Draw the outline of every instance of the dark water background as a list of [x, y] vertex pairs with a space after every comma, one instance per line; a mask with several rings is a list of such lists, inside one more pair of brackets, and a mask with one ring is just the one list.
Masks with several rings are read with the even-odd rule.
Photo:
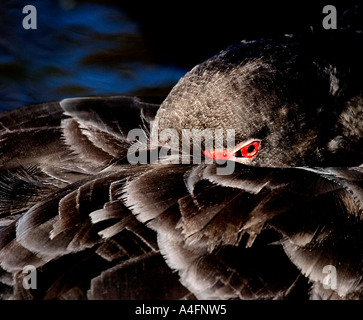
[[[0, 5], [0, 112], [6, 110], [34, 103], [57, 100], [68, 97], [98, 95], [113, 95], [117, 94], [136, 95], [154, 101], [161, 101], [181, 76], [196, 64], [217, 53], [229, 45], [242, 39], [252, 39], [284, 33], [305, 32], [311, 28], [321, 28], [322, 9], [326, 2], [299, 2], [233, 1], [196, 3], [180, 2], [158, 3], [154, 1], [143, 2], [133, 1], [112, 1], [50, 0], [24, 1], [2, 1]], [[21, 24], [26, 15], [21, 12], [26, 4], [34, 5], [37, 10], [37, 30], [25, 30]], [[336, 5], [338, 12], [343, 13], [349, 8], [354, 8], [354, 3], [345, 2]]]
[[25, 30], [22, 26], [22, 20], [26, 15], [22, 13], [22, 9], [29, 1], [9, 1], [1, 17], [2, 23], [0, 42], [1, 46], [0, 63], [0, 106], [1, 110], [32, 103], [60, 99], [64, 97], [117, 94], [136, 94], [154, 87], [155, 93], [162, 95], [185, 73], [186, 69], [173, 64], [158, 63], [153, 60], [136, 22], [128, 17], [119, 7], [110, 4], [67, 1], [32, 1], [37, 10], [37, 30]]

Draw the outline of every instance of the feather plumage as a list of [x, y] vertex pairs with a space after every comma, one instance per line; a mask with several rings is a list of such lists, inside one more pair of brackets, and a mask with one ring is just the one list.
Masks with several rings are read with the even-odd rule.
[[[315, 55], [312, 46], [320, 43], [287, 37], [282, 39], [241, 43], [226, 50], [195, 68], [178, 83], [161, 107], [129, 97], [79, 98], [27, 107], [0, 115], [0, 297], [10, 299], [305, 299], [363, 299], [362, 269], [363, 183], [361, 121], [355, 121], [354, 117], [360, 117], [362, 84], [348, 65], [356, 62], [358, 71], [362, 69], [358, 59], [346, 60], [338, 59], [332, 69], [335, 57], [322, 48], [324, 54]], [[175, 153], [173, 160], [191, 159], [179, 164], [168, 163], [167, 159], [149, 164], [129, 164], [127, 157], [130, 146], [137, 146], [145, 156], [160, 151], [163, 146], [150, 144], [154, 132], [150, 125], [153, 120], [159, 121], [159, 131], [169, 123], [179, 133], [189, 128], [236, 129], [236, 138], [242, 141], [253, 138], [262, 140], [260, 153], [246, 164], [235, 163], [233, 172], [220, 176], [218, 163], [196, 163], [182, 150]], [[23, 268], [28, 264], [37, 268], [39, 284], [36, 290], [25, 289]], [[335, 286], [326, 287], [325, 266], [333, 266], [337, 276]], [[144, 137], [138, 141], [129, 141], [126, 134], [133, 128], [146, 128]], [[307, 96], [305, 91], [315, 86], [315, 95]], [[341, 160], [341, 167], [324, 166]]]

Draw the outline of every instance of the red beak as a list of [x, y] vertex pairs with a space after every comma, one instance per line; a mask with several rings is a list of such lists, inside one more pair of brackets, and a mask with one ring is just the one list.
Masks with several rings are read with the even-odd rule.
[[206, 157], [214, 159], [219, 159], [228, 160], [234, 157], [234, 153], [230, 151], [224, 150], [214, 150], [210, 151], [207, 150], [203, 151], [203, 153], [205, 156]]

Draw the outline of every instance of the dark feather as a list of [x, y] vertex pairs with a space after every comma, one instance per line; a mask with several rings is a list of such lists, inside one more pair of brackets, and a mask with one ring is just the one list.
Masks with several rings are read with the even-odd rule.
[[[328, 299], [363, 299], [363, 239], [362, 107], [361, 55], [355, 44], [360, 34], [345, 38], [338, 32], [335, 37], [340, 44], [352, 41], [354, 50], [345, 50], [344, 59], [329, 50], [337, 45], [331, 38], [313, 34], [304, 38], [286, 37], [241, 43], [231, 47], [193, 69], [175, 87], [160, 107], [131, 97], [79, 98], [27, 107], [0, 115], [0, 297], [10, 299]], [[162, 150], [163, 144], [151, 145], [151, 134], [159, 133], [150, 128], [152, 120], [158, 121], [159, 129], [174, 128], [184, 142], [190, 138], [183, 135], [183, 129], [235, 129], [238, 146], [253, 138], [261, 142], [256, 156], [239, 156], [232, 172], [223, 176], [217, 172], [222, 166], [215, 163], [196, 163], [197, 156], [190, 156], [176, 144], [174, 160], [191, 159], [191, 164], [171, 164], [166, 157], [150, 164], [129, 164], [127, 156], [130, 147], [139, 147], [142, 155], [153, 155]], [[25, 289], [23, 267], [31, 265], [37, 269], [38, 289]], [[129, 140], [128, 131], [140, 127], [147, 132], [138, 140]], [[335, 274], [335, 283], [326, 284], [327, 276], [326, 267]]]

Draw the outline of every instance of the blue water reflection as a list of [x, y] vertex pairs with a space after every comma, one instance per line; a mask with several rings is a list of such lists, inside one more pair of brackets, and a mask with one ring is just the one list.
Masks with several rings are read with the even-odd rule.
[[[26, 1], [8, 1], [0, 5], [4, 11], [1, 16], [0, 47], [0, 111], [28, 104], [61, 99], [67, 97], [91, 95], [137, 94], [146, 90], [151, 94], [153, 88], [166, 93], [187, 70], [174, 65], [164, 65], [154, 61], [135, 21], [131, 20], [120, 8], [109, 4], [81, 2], [67, 0], [59, 1], [41, 0], [30, 3]], [[29, 3], [37, 8], [37, 30], [25, 30], [22, 26], [22, 21], [25, 16], [21, 9]]]

